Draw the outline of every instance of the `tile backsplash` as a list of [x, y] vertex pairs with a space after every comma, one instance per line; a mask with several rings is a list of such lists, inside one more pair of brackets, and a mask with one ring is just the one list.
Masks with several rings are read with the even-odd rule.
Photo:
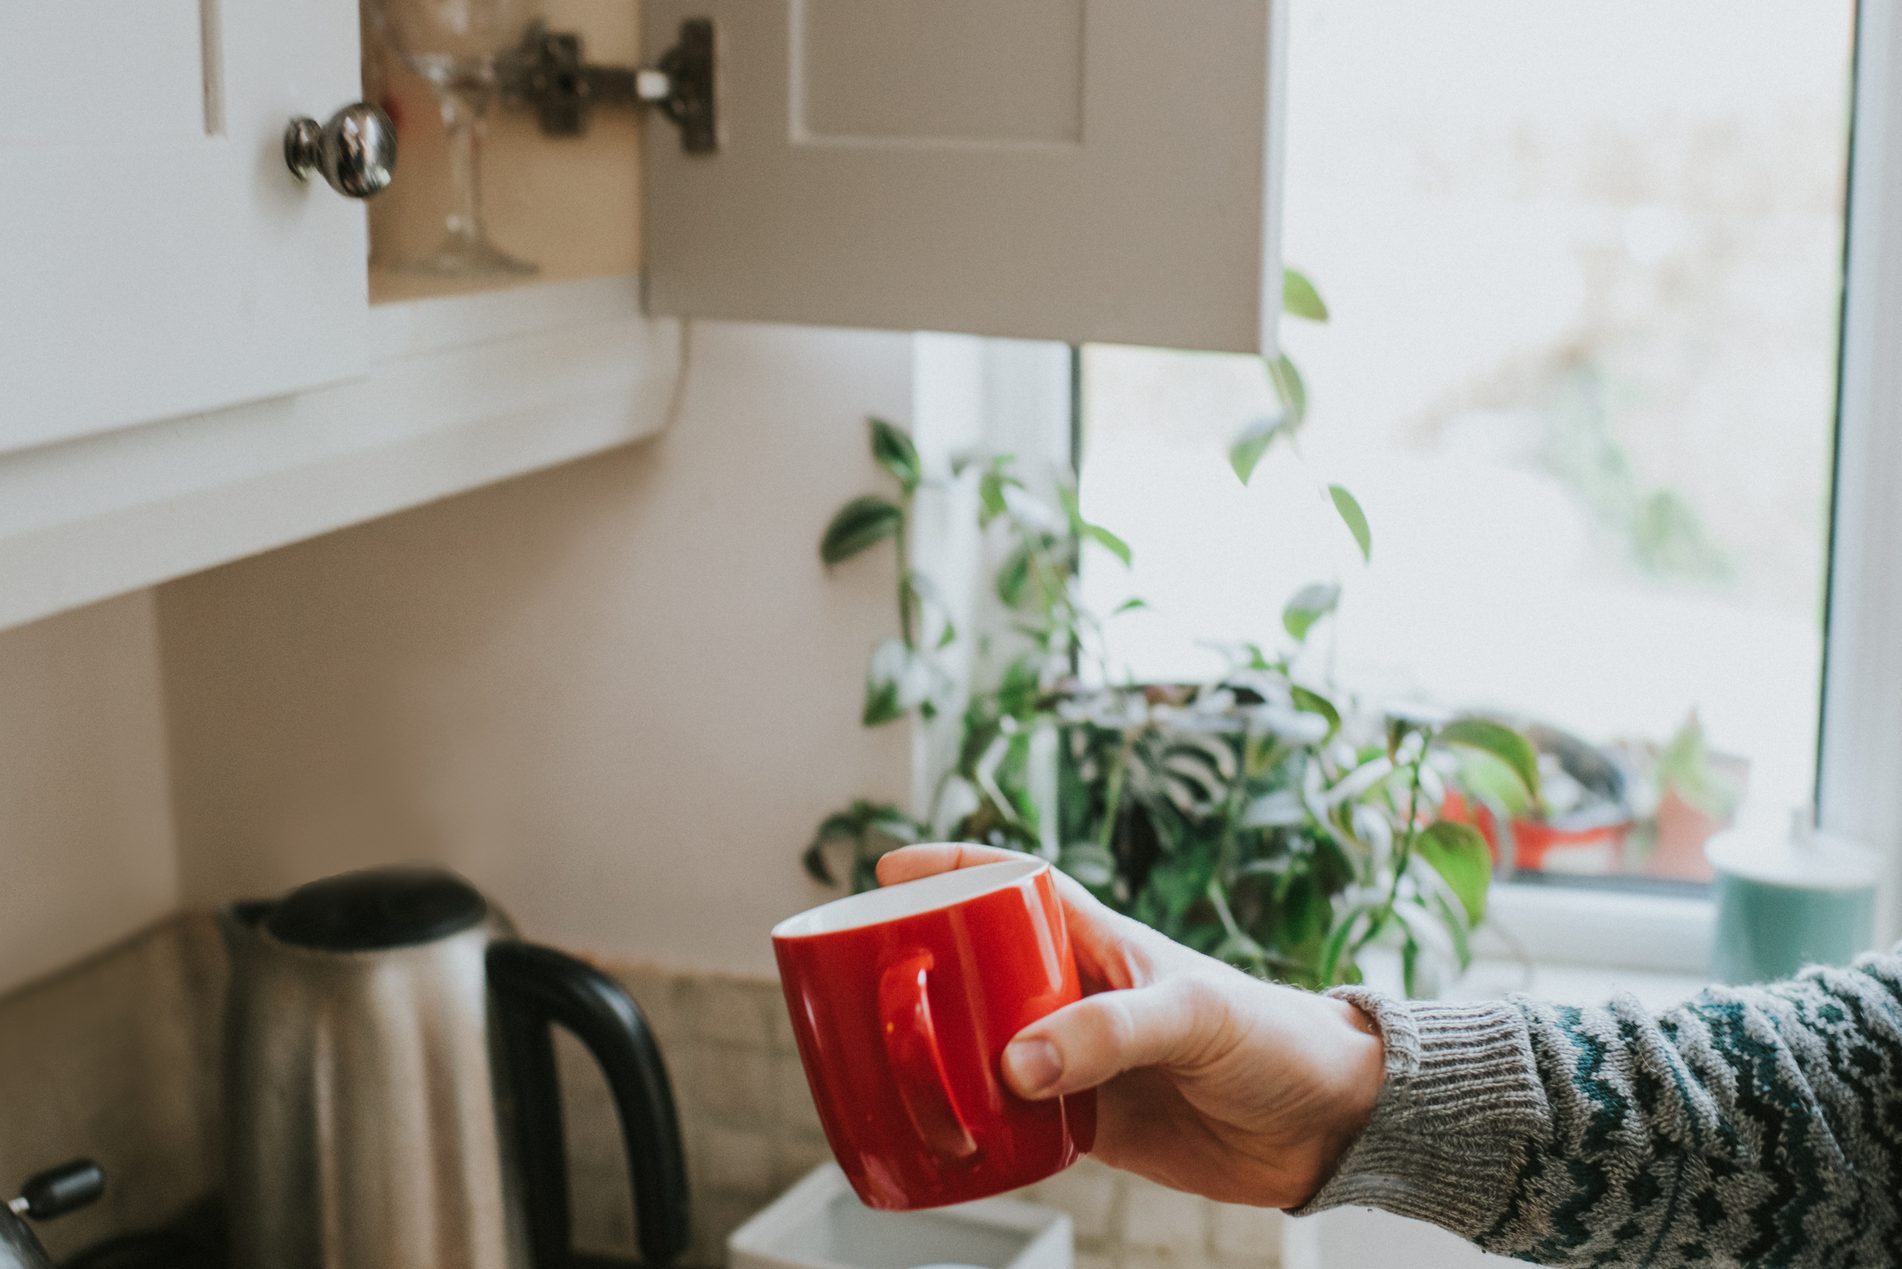
[[[109, 1169], [108, 1200], [42, 1231], [56, 1255], [114, 1233], [160, 1224], [214, 1192], [217, 1182], [217, 1051], [224, 970], [221, 948], [209, 917], [189, 916], [162, 924], [101, 957], [0, 1001], [0, 1189], [62, 1159], [90, 1153]], [[828, 1156], [774, 981], [609, 963], [649, 1016], [672, 1076], [686, 1141], [697, 1229], [690, 1264], [719, 1265], [727, 1234]], [[1025, 1195], [1069, 1212], [1076, 1226], [1079, 1269], [1259, 1269], [1277, 1262], [1279, 1214], [1214, 1204], [1137, 1180], [1088, 1160]], [[600, 1076], [577, 1044], [560, 1042], [577, 1241], [593, 1252], [633, 1255], [633, 1206], [616, 1121]]]
[[0, 999], [0, 1202], [9, 1199], [26, 1176], [71, 1158], [88, 1155], [103, 1163], [109, 1175], [104, 1199], [37, 1230], [56, 1257], [115, 1234], [163, 1224], [211, 1192], [217, 1184], [215, 1069], [224, 957], [210, 921], [182, 919], [163, 922], [96, 957]]

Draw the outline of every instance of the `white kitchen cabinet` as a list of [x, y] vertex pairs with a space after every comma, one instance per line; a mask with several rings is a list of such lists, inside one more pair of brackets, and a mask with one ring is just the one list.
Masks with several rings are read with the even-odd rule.
[[281, 156], [284, 127], [293, 116], [326, 116], [361, 93], [357, 6], [354, 0], [271, 0], [268, 4], [215, 0], [12, 0], [0, 9], [0, 453], [330, 382], [365, 369], [367, 311], [363, 212], [321, 185], [309, 189], [291, 176]]
[[[618, 261], [601, 277], [372, 304], [363, 206], [286, 169], [282, 134], [293, 116], [324, 117], [362, 95], [356, 0], [22, 0], [0, 12], [0, 442], [0, 626], [651, 433], [664, 424], [682, 316], [1269, 351], [1280, 301], [1277, 225], [1281, 4], [1258, 0], [962, 0], [645, 0], [640, 34], [651, 61], [692, 17], [715, 24], [720, 147], [690, 155], [671, 122], [653, 113], [637, 135], [641, 200], [595, 204], [549, 183], [490, 167], [491, 203], [545, 198], [551, 218], [585, 208], [609, 236], [640, 225], [640, 277]], [[437, 179], [425, 155], [397, 165], [396, 183]]]

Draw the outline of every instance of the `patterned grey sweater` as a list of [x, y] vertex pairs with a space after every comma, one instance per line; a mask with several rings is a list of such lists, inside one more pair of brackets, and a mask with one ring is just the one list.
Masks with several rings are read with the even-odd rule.
[[1902, 947], [1895, 952], [1762, 989], [1714, 989], [1656, 1018], [1625, 997], [1600, 1010], [1560, 1007], [1523, 999], [1475, 1004], [1398, 1002], [1358, 988], [1341, 991], [1371, 1015], [1386, 1039], [1387, 1078], [1371, 1123], [1306, 1212], [1352, 1203], [1434, 1222], [1498, 1254], [1554, 1265], [1659, 1266], [1695, 1265], [1902, 1266]]

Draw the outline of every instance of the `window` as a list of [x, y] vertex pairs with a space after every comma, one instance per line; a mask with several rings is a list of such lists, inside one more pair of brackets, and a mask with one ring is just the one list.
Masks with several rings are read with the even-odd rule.
[[[1282, 640], [1282, 602], [1307, 582], [1341, 582], [1341, 610], [1309, 638], [1312, 666], [1358, 694], [1498, 713], [1536, 731], [1557, 793], [1545, 822], [1513, 821], [1506, 868], [1526, 877], [1588, 874], [1680, 884], [1704, 880], [1703, 840], [1733, 819], [1779, 825], [1815, 798], [1855, 13], [1852, 4], [1670, 0], [1525, 5], [1512, 0], [1451, 0], [1428, 9], [1388, 0], [1298, 0], [1293, 16], [1284, 254], [1316, 283], [1333, 312], [1328, 324], [1284, 323], [1284, 345], [1306, 379], [1309, 422], [1241, 487], [1223, 455], [1243, 426], [1281, 408], [1258, 359], [1096, 346], [1081, 354], [1083, 501], [1135, 548], [1133, 575], [1097, 558], [1084, 585], [1104, 611], [1133, 591], [1152, 607], [1116, 620], [1111, 648], [1132, 674], [1153, 680], [1202, 675], [1218, 664], [1208, 641]], [[1334, 481], [1354, 492], [1372, 524], [1372, 561], [1364, 565], [1323, 490]]]

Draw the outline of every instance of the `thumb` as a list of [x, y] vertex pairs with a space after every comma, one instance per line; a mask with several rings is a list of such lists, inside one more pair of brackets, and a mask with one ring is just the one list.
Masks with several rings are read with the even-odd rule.
[[1071, 1004], [1024, 1028], [1011, 1040], [1002, 1057], [1006, 1083], [1020, 1096], [1037, 1100], [1092, 1088], [1132, 1069], [1190, 1061], [1221, 1026], [1222, 994], [1210, 984], [1191, 978], [1176, 978], [1140, 988], [1104, 992]]

